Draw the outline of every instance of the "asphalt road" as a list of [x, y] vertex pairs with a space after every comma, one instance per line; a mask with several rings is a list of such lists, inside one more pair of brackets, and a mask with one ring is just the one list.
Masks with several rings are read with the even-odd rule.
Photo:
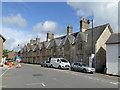
[[42, 67], [39, 65], [26, 64], [22, 64], [23, 67], [21, 68], [15, 68], [15, 67], [8, 69], [5, 70], [2, 75], [2, 88], [118, 88], [118, 78], [106, 76], [99, 74], [91, 74], [79, 72], [77, 72], [66, 70], [61, 70], [52, 68], [48, 68]]

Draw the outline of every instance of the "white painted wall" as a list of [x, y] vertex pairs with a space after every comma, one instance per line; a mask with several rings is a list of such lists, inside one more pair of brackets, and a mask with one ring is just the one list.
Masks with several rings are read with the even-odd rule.
[[118, 75], [118, 44], [107, 44], [106, 49], [106, 60], [107, 74], [109, 74]]

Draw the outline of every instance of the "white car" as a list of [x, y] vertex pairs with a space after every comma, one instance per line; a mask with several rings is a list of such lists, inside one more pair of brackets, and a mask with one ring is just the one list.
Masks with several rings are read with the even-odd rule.
[[95, 68], [89, 67], [85, 64], [80, 62], [74, 62], [73, 64], [72, 62], [71, 69], [73, 72], [75, 70], [76, 71], [89, 72], [94, 73], [95, 72]]
[[70, 64], [69, 61], [63, 58], [52, 58], [50, 59], [50, 63], [51, 65], [49, 66], [56, 68], [65, 69], [69, 69], [70, 68]]

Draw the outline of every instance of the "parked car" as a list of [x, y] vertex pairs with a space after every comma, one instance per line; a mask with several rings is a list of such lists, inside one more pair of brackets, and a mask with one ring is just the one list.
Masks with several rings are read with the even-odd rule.
[[70, 68], [70, 64], [69, 61], [63, 58], [51, 58], [50, 61], [51, 66], [50, 64], [50, 66], [55, 68], [64, 69], [69, 69]]
[[50, 67], [50, 62], [48, 61], [44, 61], [41, 63], [41, 67]]
[[73, 72], [74, 70], [77, 71], [87, 72], [94, 73], [95, 72], [95, 68], [90, 67], [83, 63], [79, 62], [74, 62], [73, 64], [72, 62], [71, 69]]

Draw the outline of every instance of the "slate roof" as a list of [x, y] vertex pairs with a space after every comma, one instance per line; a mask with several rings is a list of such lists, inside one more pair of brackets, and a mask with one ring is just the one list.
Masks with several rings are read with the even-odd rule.
[[34, 51], [34, 49], [35, 45], [30, 45], [30, 51]]
[[27, 47], [24, 47], [24, 51], [26, 52], [27, 51]]
[[57, 47], [58, 45], [58, 48], [62, 40], [60, 39], [54, 39], [54, 41]]
[[[81, 37], [80, 38], [78, 41], [82, 42], [86, 42], [87, 40], [87, 34], [86, 34], [83, 32], [79, 32], [77, 35], [77, 37]], [[76, 39], [77, 41], [77, 38]]]
[[[96, 42], [101, 35], [105, 29], [107, 25], [108, 25], [110, 24], [107, 24], [103, 25], [93, 28], [93, 40], [95, 44]], [[92, 28], [91, 28], [87, 30], [86, 29], [85, 34], [88, 34], [87, 41], [88, 43], [92, 41]], [[111, 30], [111, 32], [112, 32], [112, 31]]]
[[49, 49], [53, 47], [54, 45], [54, 40], [51, 40], [48, 45], [47, 48]]
[[3, 40], [4, 43], [6, 39], [0, 34], [0, 36]]
[[49, 42], [45, 41], [40, 43], [41, 44], [42, 44], [41, 48], [47, 48], [49, 44]]
[[71, 44], [73, 44], [75, 40], [75, 37], [72, 35], [69, 35], [65, 38], [69, 38], [68, 39]]
[[34, 50], [35, 51], [39, 49], [40, 50], [42, 46], [42, 44], [38, 43], [40, 44], [37, 44]]
[[27, 48], [28, 53], [30, 50], [31, 45], [30, 44]]
[[39, 51], [41, 49], [42, 45], [43, 44], [38, 44]]
[[[92, 28], [88, 29], [83, 33], [84, 32], [80, 32], [72, 33], [71, 35], [67, 35], [55, 38], [48, 42], [47, 41], [41, 42], [39, 48], [45, 48], [49, 49], [53, 47], [56, 42], [56, 45], [60, 47], [64, 46], [64, 45], [66, 41], [67, 38], [73, 46], [74, 45], [76, 37], [78, 36], [78, 33], [79, 33], [82, 41], [87, 41], [87, 43], [91, 43], [92, 39]], [[105, 29], [107, 25], [112, 33], [112, 30], [109, 24], [103, 24], [105, 25], [98, 26], [93, 28], [93, 40], [95, 44], [96, 42]], [[33, 46], [32, 48], [34, 49]]]
[[20, 52], [23, 53], [23, 49], [21, 49]]
[[[93, 28], [93, 38], [94, 44], [96, 42], [102, 33], [105, 29], [107, 25], [108, 25], [109, 28], [112, 33], [112, 30], [109, 24], [104, 24], [105, 25], [101, 25]], [[82, 40], [85, 41], [87, 38], [87, 41], [88, 43], [92, 41], [92, 28], [91, 28], [89, 29], [88, 29], [83, 33], [81, 35]], [[63, 46], [66, 40], [67, 35], [59, 37], [55, 38], [57, 39], [62, 39], [62, 41], [60, 45], [61, 48], [62, 44]], [[77, 33], [73, 33], [69, 36], [74, 36], [76, 38], [79, 32], [75, 32]], [[73, 39], [69, 39], [72, 43], [73, 41], [70, 40], [74, 40]], [[84, 34], [84, 35], [83, 36], [83, 34]], [[86, 36], [87, 35], [89, 36]], [[73, 44], [74, 44], [74, 43], [73, 42]]]
[[59, 47], [65, 46], [64, 45], [65, 43], [67, 39], [68, 39], [71, 44], [73, 44], [75, 41], [75, 37], [73, 36], [77, 34], [76, 33], [74, 34], [68, 35], [64, 36], [64, 37], [61, 41], [59, 45]]
[[112, 33], [108, 40], [107, 40], [106, 44], [120, 44], [120, 33]]

